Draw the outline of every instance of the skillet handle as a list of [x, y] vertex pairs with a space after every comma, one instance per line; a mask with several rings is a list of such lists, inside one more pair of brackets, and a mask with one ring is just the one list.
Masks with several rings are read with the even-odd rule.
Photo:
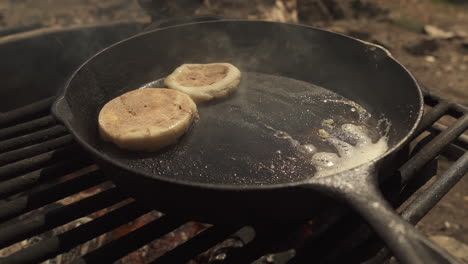
[[380, 190], [378, 190], [377, 175], [374, 164], [358, 170], [351, 170], [351, 172], [326, 177], [322, 180], [314, 181], [327, 191], [330, 191], [350, 205], [354, 209], [364, 218], [379, 236], [384, 241], [395, 256], [401, 263], [408, 264], [453, 264], [461, 263], [444, 250], [436, 245], [421, 233], [413, 226], [398, 215], [381, 194]]

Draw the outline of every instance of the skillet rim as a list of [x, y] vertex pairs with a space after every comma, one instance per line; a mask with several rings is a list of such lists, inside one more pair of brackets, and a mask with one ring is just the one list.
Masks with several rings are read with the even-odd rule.
[[252, 184], [248, 185], [243, 184], [241, 185], [210, 183], [204, 183], [175, 179], [170, 178], [136, 170], [119, 161], [104, 155], [95, 148], [90, 145], [76, 133], [72, 125], [68, 122], [67, 118], [61, 115], [60, 106], [62, 104], [68, 105], [65, 98], [69, 87], [74, 78], [88, 63], [96, 58], [103, 53], [120, 44], [145, 35], [164, 30], [168, 30], [176, 27], [187, 26], [196, 24], [237, 22], [244, 23], [263, 23], [301, 27], [305, 29], [318, 31], [338, 36], [360, 42], [363, 45], [371, 45], [380, 49], [398, 66], [402, 68], [411, 79], [415, 87], [419, 100], [419, 110], [412, 127], [406, 135], [383, 154], [372, 160], [341, 172], [323, 177], [324, 178], [331, 177], [354, 170], [361, 170], [378, 163], [399, 149], [408, 142], [420, 123], [423, 115], [424, 101], [421, 88], [415, 78], [408, 69], [392, 56], [388, 51], [381, 47], [344, 34], [314, 27], [308, 25], [288, 23], [254, 20], [232, 19], [225, 19], [217, 21], [211, 21], [195, 22], [155, 29], [141, 33], [115, 43], [105, 48], [89, 58], [76, 69], [63, 87], [58, 91], [58, 95], [51, 108], [51, 112], [59, 121], [63, 123], [77, 142], [93, 155], [119, 169], [139, 176], [172, 184], [205, 189], [228, 191], [240, 191], [271, 190], [303, 186], [304, 184], [308, 184], [307, 180], [284, 183], [259, 185]]

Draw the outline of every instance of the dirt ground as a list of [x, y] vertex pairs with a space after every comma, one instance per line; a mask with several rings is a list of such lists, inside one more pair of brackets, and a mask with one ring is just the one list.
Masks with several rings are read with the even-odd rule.
[[[249, 1], [206, 1], [193, 11], [198, 14], [214, 13], [223, 16], [237, 18], [274, 20], [290, 22], [311, 23], [316, 26], [351, 35], [364, 40], [374, 42], [385, 47], [414, 74], [421, 83], [444, 97], [461, 104], [468, 105], [468, 26], [468, 4], [455, 4], [448, 0], [386, 0], [362, 1], [377, 7], [383, 12], [370, 13], [367, 9], [360, 16], [358, 12], [340, 19], [327, 19], [320, 21], [303, 21], [291, 5], [291, 1], [279, 1], [271, 8], [257, 7]], [[146, 5], [149, 0], [130, 0], [77, 0], [73, 1], [53, 0], [0, 0], [0, 31], [11, 28], [38, 24], [45, 25], [58, 25], [69, 26], [79, 24], [95, 24], [119, 21], [132, 21], [149, 22], [152, 18], [142, 9], [140, 4]], [[468, 245], [468, 177], [464, 177], [421, 222], [418, 226], [429, 235], [448, 235]], [[423, 32], [426, 25], [434, 26], [441, 30], [441, 34], [431, 35]], [[440, 166], [447, 166], [448, 162], [442, 162]]]

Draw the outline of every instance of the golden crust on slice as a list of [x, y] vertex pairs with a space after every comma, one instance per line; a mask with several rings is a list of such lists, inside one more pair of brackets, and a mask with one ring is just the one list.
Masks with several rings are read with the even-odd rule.
[[235, 91], [240, 81], [241, 73], [238, 68], [228, 63], [213, 63], [209, 64], [184, 64], [179, 67], [170, 75], [164, 80], [165, 84], [170, 88], [178, 90], [188, 94], [196, 103], [207, 101], [216, 98], [224, 97]]
[[186, 94], [175, 90], [160, 88], [146, 88], [128, 92], [111, 100], [101, 109], [98, 119], [100, 134], [103, 139], [114, 143], [121, 148], [130, 150], [141, 151], [155, 151], [174, 143], [186, 132], [194, 120], [199, 118], [196, 105], [192, 99]]

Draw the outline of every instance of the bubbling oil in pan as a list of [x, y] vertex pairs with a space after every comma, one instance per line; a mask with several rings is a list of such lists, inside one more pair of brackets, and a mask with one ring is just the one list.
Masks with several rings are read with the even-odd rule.
[[[305, 82], [285, 77], [244, 71], [238, 90], [227, 98], [198, 105], [200, 119], [177, 144], [159, 153], [141, 154], [127, 154], [106, 144], [107, 152], [131, 166], [160, 176], [193, 182], [229, 184], [237, 185], [254, 184], [263, 185], [305, 180], [311, 177], [324, 176], [346, 170], [378, 157], [387, 150], [387, 133], [377, 129], [382, 121], [374, 117], [360, 105], [324, 88]], [[162, 79], [141, 87], [162, 87]], [[386, 124], [387, 131], [391, 124]]]
[[[387, 136], [382, 136], [375, 142], [373, 142], [366, 127], [352, 124], [343, 124], [341, 127], [342, 132], [351, 138], [356, 143], [350, 144], [345, 140], [341, 140], [323, 129], [318, 130], [318, 135], [336, 149], [336, 152], [319, 152], [316, 147], [310, 144], [302, 144], [283, 131], [278, 131], [271, 127], [267, 127], [275, 132], [275, 136], [288, 140], [303, 154], [305, 159], [307, 159], [314, 165], [317, 170], [313, 177], [327, 176], [351, 169], [352, 168], [370, 161], [380, 156], [388, 149]], [[334, 123], [332, 119], [328, 119], [326, 123], [328, 128]]]

